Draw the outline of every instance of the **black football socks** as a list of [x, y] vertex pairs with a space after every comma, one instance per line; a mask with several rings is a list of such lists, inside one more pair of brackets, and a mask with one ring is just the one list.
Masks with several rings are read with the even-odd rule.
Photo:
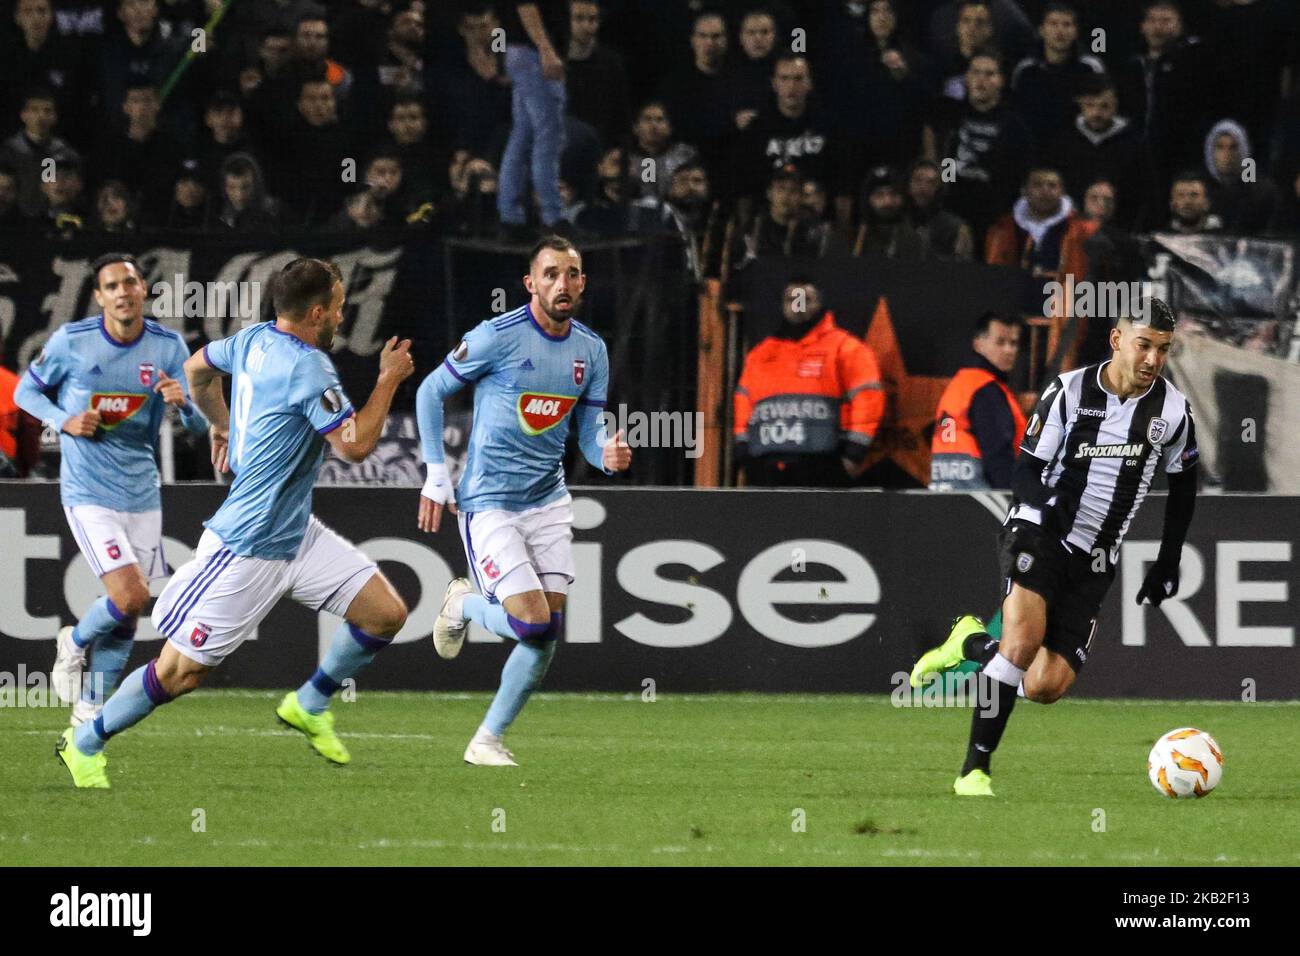
[[979, 673], [979, 692], [973, 712], [969, 746], [960, 776], [964, 776], [976, 768], [989, 773], [991, 757], [999, 744], [1016, 701], [1018, 689], [1025, 673], [1000, 654], [994, 653]]

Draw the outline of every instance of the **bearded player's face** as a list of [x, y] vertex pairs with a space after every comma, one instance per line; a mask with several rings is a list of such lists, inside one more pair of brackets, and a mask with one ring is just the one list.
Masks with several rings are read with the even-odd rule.
[[1172, 343], [1173, 333], [1154, 329], [1148, 326], [1122, 323], [1120, 327], [1111, 331], [1111, 343], [1115, 353], [1114, 358], [1126, 383], [1131, 387], [1146, 389], [1163, 370]]
[[580, 257], [575, 252], [543, 249], [536, 258], [525, 281], [526, 288], [533, 295], [543, 311], [553, 320], [559, 322], [566, 321], [572, 317], [578, 306], [585, 287], [585, 278]]

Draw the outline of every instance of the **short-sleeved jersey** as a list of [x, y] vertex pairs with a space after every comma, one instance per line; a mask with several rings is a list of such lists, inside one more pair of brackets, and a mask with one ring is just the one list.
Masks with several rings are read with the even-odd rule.
[[[1077, 515], [1064, 540], [1084, 550], [1104, 549], [1116, 560], [1120, 543], [1148, 491], [1158, 465], [1172, 475], [1195, 465], [1200, 457], [1189, 402], [1172, 384], [1159, 375], [1145, 393], [1123, 400], [1102, 386], [1103, 363], [1061, 374], [1046, 387], [1026, 428], [1022, 451], [1048, 462], [1041, 477], [1045, 486], [1066, 488], [1080, 500]], [[1038, 510], [1017, 502], [1009, 515], [1036, 523], [1042, 519]]]
[[210, 366], [231, 374], [231, 423], [227, 461], [235, 478], [228, 496], [216, 514], [205, 523], [234, 554], [265, 559], [291, 559], [297, 554], [310, 517], [312, 489], [327, 446], [324, 437], [354, 414], [331, 360], [325, 353], [267, 322], [250, 326], [227, 338], [207, 344], [203, 353]]
[[55, 405], [70, 415], [93, 409], [100, 411], [102, 426], [94, 439], [80, 438], [60, 432], [61, 463], [60, 470], [61, 496], [64, 506], [95, 505], [126, 513], [160, 509], [160, 480], [155, 454], [166, 403], [153, 389], [163, 372], [185, 384], [183, 365], [190, 353], [181, 335], [146, 318], [143, 332], [134, 342], [122, 344], [108, 335], [102, 315], [65, 324], [55, 331], [26, 373], [42, 391], [56, 391]]
[[603, 340], [588, 327], [572, 319], [567, 334], [558, 338], [544, 331], [526, 306], [476, 326], [445, 359], [445, 367], [461, 382], [475, 385], [473, 426], [457, 497], [460, 510], [470, 512], [494, 509], [521, 511], [547, 504], [567, 495], [562, 462], [572, 412], [578, 404], [603, 408], [607, 398], [609, 372], [607, 351]]

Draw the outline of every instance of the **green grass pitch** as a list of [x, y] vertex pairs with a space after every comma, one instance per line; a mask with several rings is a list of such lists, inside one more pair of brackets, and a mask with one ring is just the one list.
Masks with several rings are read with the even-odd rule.
[[[948, 792], [966, 743], [969, 709], [895, 709], [886, 697], [762, 695], [672, 696], [539, 694], [508, 737], [521, 768], [475, 768], [461, 763], [463, 747], [486, 707], [489, 696], [367, 692], [352, 703], [335, 703], [339, 727], [354, 756], [347, 768], [329, 766], [272, 716], [279, 694], [248, 691], [199, 692], [156, 713], [109, 746], [112, 791], [77, 792], [51, 750], [67, 711], [6, 709], [0, 718], [0, 865], [623, 865], [1003, 865], [1239, 865], [1300, 863], [1300, 801], [1290, 748], [1300, 709], [1292, 704], [1064, 701], [1048, 708], [1021, 701], [994, 764], [996, 799], [956, 798]], [[1217, 791], [1203, 800], [1174, 802], [1158, 796], [1145, 777], [1145, 754], [1159, 734], [1189, 724], [1212, 732], [1226, 752], [1225, 776]]]

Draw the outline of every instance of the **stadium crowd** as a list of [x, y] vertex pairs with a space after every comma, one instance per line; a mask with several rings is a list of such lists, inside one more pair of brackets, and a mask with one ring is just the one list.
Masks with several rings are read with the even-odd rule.
[[542, 226], [584, 236], [675, 230], [692, 240], [700, 270], [717, 274], [723, 223], [735, 221], [727, 256], [738, 270], [764, 253], [972, 257], [1049, 274], [1123, 260], [1132, 229], [1286, 235], [1300, 234], [1300, 97], [1292, 85], [1299, 11], [1288, 0], [1093, 0], [1076, 6], [1054, 0], [720, 0], [560, 0], [424, 3], [419, 0], [235, 0], [212, 29], [202, 30], [222, 0], [6, 0], [0, 42], [0, 230], [60, 236], [86, 231], [427, 228], [457, 234], [521, 238]]

